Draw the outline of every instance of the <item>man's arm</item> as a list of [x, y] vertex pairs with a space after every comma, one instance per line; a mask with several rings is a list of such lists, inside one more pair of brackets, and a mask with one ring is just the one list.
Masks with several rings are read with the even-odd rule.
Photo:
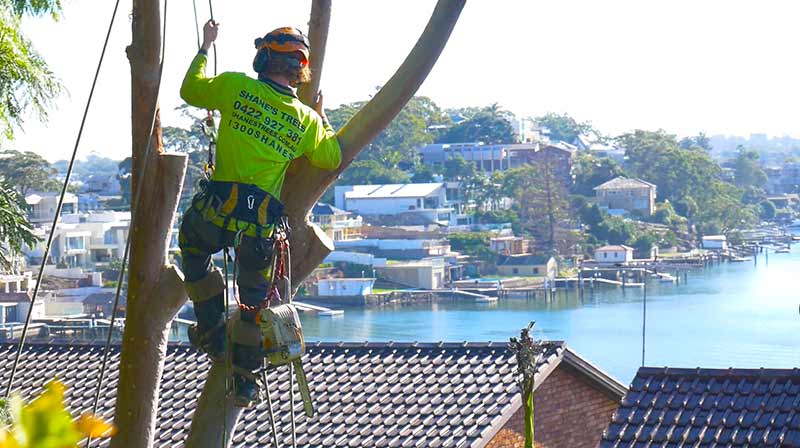
[[314, 108], [321, 120], [315, 120], [315, 126], [310, 127], [307, 132], [314, 134], [310, 140], [312, 144], [309, 149], [305, 153], [311, 164], [319, 168], [330, 170], [338, 168], [342, 158], [340, 146], [334, 130], [328, 121], [322, 106], [322, 92], [320, 91], [315, 99]]
[[210, 20], [204, 25], [204, 38], [203, 43], [198, 53], [193, 60], [186, 74], [180, 89], [181, 97], [189, 104], [193, 106], [209, 109], [219, 109], [219, 102], [220, 98], [219, 93], [223, 79], [220, 77], [209, 78], [205, 76], [205, 72], [208, 50], [216, 39], [218, 32], [218, 24]]

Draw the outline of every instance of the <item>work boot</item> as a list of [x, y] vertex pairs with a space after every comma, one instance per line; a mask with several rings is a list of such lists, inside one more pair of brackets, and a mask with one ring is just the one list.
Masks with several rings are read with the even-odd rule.
[[257, 377], [251, 372], [238, 368], [234, 367], [233, 382], [233, 401], [235, 406], [245, 408], [250, 408], [258, 401], [259, 397], [260, 388], [257, 382]]
[[195, 324], [189, 327], [188, 332], [188, 337], [191, 344], [198, 349], [203, 352], [214, 362], [223, 362], [225, 359], [225, 327], [224, 322], [221, 322], [207, 331], [201, 331], [199, 325]]

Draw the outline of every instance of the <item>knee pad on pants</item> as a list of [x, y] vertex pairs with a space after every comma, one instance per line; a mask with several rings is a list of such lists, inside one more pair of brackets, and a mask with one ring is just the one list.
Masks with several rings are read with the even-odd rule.
[[191, 282], [186, 280], [184, 283], [187, 294], [193, 302], [203, 302], [220, 294], [224, 293], [226, 285], [222, 273], [218, 268], [214, 268], [204, 277], [199, 280]]

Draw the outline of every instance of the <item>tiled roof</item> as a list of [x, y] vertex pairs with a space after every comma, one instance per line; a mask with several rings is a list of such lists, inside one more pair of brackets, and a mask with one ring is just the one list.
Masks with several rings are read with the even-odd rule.
[[696, 369], [640, 368], [603, 437], [600, 447], [800, 447], [800, 370], [756, 369]]
[[631, 247], [623, 245], [608, 245], [597, 248], [595, 251], [606, 252], [619, 252], [631, 251], [635, 250]]
[[640, 179], [621, 177], [616, 177], [594, 188], [594, 190], [613, 189], [641, 188], [646, 187], [650, 187], [655, 188], [657, 187], [653, 184]]
[[353, 189], [344, 193], [346, 199], [378, 199], [427, 197], [433, 195], [444, 186], [444, 183], [413, 183], [409, 184], [395, 184], [373, 185], [356, 185], [350, 187]]
[[[311, 419], [304, 417], [301, 399], [296, 398], [298, 447], [462, 447], [483, 446], [521, 405], [514, 372], [516, 360], [505, 344], [479, 343], [410, 344], [374, 343], [317, 343], [308, 345], [304, 363], [318, 415]], [[102, 351], [100, 345], [76, 345], [30, 344], [25, 346], [15, 383], [28, 398], [38, 393], [45, 382], [56, 376], [68, 386], [67, 397], [71, 411], [76, 414], [91, 408]], [[202, 388], [209, 365], [205, 357], [187, 345], [169, 345], [162, 379], [156, 440], [159, 447], [182, 447], [190, 427], [191, 417]], [[234, 437], [233, 447], [272, 447], [267, 406], [263, 403], [243, 413]], [[279, 429], [288, 443], [288, 369], [283, 368], [269, 375]], [[98, 413], [108, 418], [112, 415], [118, 377], [119, 347], [115, 347], [110, 357], [106, 382]], [[537, 381], [541, 381], [566, 357], [564, 342], [548, 342], [537, 375]], [[0, 379], [5, 385], [16, 346], [11, 344], [0, 344]]]

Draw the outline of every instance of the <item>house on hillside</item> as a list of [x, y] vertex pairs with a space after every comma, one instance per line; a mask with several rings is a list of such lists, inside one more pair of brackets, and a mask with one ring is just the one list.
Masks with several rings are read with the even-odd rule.
[[[33, 224], [52, 223], [61, 193], [53, 192], [36, 192], [26, 195], [25, 201], [29, 208], [28, 219]], [[79, 207], [78, 197], [74, 194], [67, 192], [62, 203], [61, 216], [69, 215], [78, 213]]]
[[798, 405], [800, 401], [800, 373], [799, 369], [726, 369], [641, 367], [602, 436], [600, 448], [673, 446], [741, 447], [800, 447], [800, 415]]
[[537, 255], [528, 254], [524, 255], [515, 255], [502, 257], [497, 263], [498, 274], [505, 276], [540, 276], [550, 280], [556, 277], [558, 270], [557, 263], [554, 257], [547, 255]]
[[[517, 382], [515, 357], [504, 343], [309, 343], [303, 361], [317, 415], [310, 419], [303, 414], [299, 396], [296, 400], [296, 445], [302, 448], [333, 447], [459, 447], [522, 448], [524, 440], [524, 415], [520, 391]], [[547, 341], [536, 371], [534, 421], [537, 446], [582, 448], [596, 446], [626, 387], [567, 347], [564, 342]], [[24, 361], [17, 372], [19, 390], [27, 400], [39, 394], [44, 381], [55, 376], [71, 379], [64, 399], [73, 416], [89, 410], [97, 373], [103, 358], [103, 345], [66, 345], [27, 343], [23, 348]], [[207, 358], [187, 345], [170, 344], [166, 351], [154, 437], [156, 446], [184, 446], [209, 365]], [[243, 413], [230, 446], [240, 448], [257, 446], [273, 448], [268, 406], [264, 403]], [[289, 371], [283, 368], [270, 371], [269, 378], [281, 446], [290, 446], [287, 433], [291, 424], [288, 408]], [[17, 344], [1, 344], [0, 349], [0, 376], [7, 376]], [[109, 387], [96, 413], [112, 419], [116, 387]], [[118, 371], [120, 347], [111, 348], [107, 371]]]
[[444, 182], [437, 183], [401, 184], [335, 186], [335, 207], [365, 216], [385, 216], [412, 215], [423, 221], [446, 226], [457, 223], [458, 218], [456, 211], [448, 201], [446, 194], [447, 186]]
[[594, 261], [595, 263], [604, 264], [625, 264], [634, 260], [634, 249], [624, 245], [608, 245], [600, 247], [595, 250]]
[[573, 166], [577, 151], [576, 147], [570, 144], [558, 141], [560, 142], [544, 142], [540, 144], [540, 148], [536, 151], [526, 153], [526, 163], [541, 166], [546, 165], [551, 171], [555, 178], [563, 181], [566, 185], [570, 185], [573, 181]]
[[501, 255], [521, 255], [530, 253], [531, 245], [531, 240], [521, 237], [510, 235], [504, 236], [491, 237], [489, 241], [490, 245], [489, 247], [492, 251]]
[[655, 212], [656, 194], [656, 186], [643, 180], [621, 177], [617, 177], [594, 188], [596, 195], [596, 202], [599, 207], [610, 211], [617, 210], [623, 210], [630, 213], [637, 212], [645, 216], [650, 216]]
[[360, 216], [354, 216], [352, 213], [324, 203], [317, 203], [313, 208], [311, 212], [311, 220], [322, 228], [325, 232], [334, 242], [339, 241], [353, 240], [361, 238], [361, 230], [364, 222]]

